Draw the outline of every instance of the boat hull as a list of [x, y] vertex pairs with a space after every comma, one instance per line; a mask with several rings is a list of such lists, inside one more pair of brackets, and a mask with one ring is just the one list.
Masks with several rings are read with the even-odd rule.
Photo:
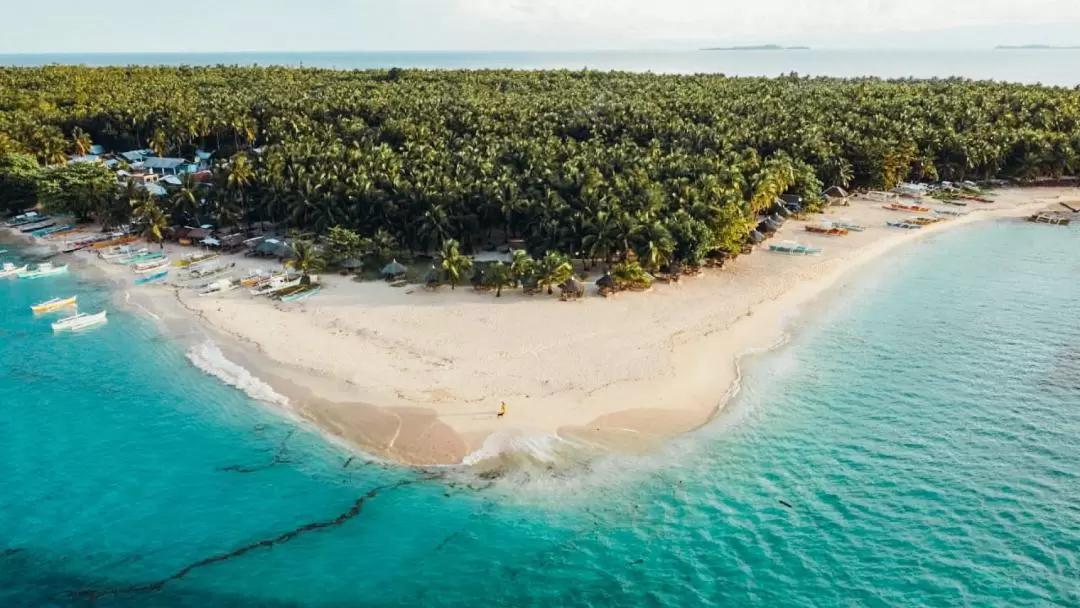
[[39, 314], [53, 311], [68, 307], [77, 305], [77, 296], [64, 299], [56, 299], [31, 306], [31, 309], [34, 314]]
[[55, 333], [66, 332], [73, 332], [101, 325], [107, 322], [107, 311], [101, 311], [103, 312], [91, 315], [81, 315], [51, 324], [52, 328]]

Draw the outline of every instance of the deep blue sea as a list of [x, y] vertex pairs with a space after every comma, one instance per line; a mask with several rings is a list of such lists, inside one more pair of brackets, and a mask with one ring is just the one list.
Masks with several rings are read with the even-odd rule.
[[596, 52], [404, 52], [202, 53], [58, 54], [0, 55], [0, 65], [32, 66], [54, 64], [82, 64], [91, 66], [124, 65], [283, 65], [342, 69], [407, 68], [452, 69], [583, 69], [684, 74], [703, 73], [721, 73], [737, 76], [775, 76], [796, 72], [803, 75], [840, 77], [873, 76], [888, 78], [907, 78], [959, 77], [1070, 86], [1080, 85], [1080, 50], [995, 50], [944, 51], [916, 50], [838, 50], [776, 51], [618, 51]]
[[[149, 321], [115, 305], [109, 291], [77, 275], [39, 281], [0, 280], [0, 606], [698, 606], [1080, 606], [1080, 229], [1007, 222], [957, 228], [896, 251], [797, 318], [789, 344], [745, 363], [744, 391], [714, 423], [651, 454], [606, 457], [579, 471], [516, 475], [493, 483], [442, 472], [428, 475], [358, 460], [189, 364], [182, 349]], [[84, 311], [111, 310], [109, 325], [79, 335], [55, 336], [27, 307], [40, 299], [78, 293]]]

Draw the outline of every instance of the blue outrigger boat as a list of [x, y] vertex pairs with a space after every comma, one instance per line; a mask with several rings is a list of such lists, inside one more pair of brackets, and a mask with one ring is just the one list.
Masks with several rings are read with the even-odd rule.
[[302, 301], [321, 292], [322, 288], [320, 287], [316, 287], [288, 294], [280, 297], [280, 301], [285, 302], [297, 302]]
[[142, 285], [152, 283], [163, 279], [167, 277], [170, 271], [166, 270], [165, 271], [159, 272], [146, 277], [140, 278], [135, 280], [135, 285]]
[[62, 226], [57, 226], [46, 228], [44, 228], [31, 232], [31, 236], [40, 237], [48, 236], [52, 234], [74, 229], [75, 225], [66, 225]]

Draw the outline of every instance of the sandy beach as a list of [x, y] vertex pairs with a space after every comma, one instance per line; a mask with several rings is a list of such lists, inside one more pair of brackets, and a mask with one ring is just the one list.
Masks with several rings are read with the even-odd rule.
[[[244, 290], [204, 298], [179, 284], [134, 287], [129, 269], [105, 264], [87, 251], [76, 255], [124, 285], [125, 298], [191, 340], [193, 362], [253, 394], [378, 457], [416, 465], [453, 464], [526, 457], [543, 461], [613, 450], [647, 450], [667, 438], [698, 428], [713, 418], [737, 387], [737, 360], [742, 354], [776, 345], [784, 336], [785, 320], [854, 270], [918, 238], [972, 222], [1023, 216], [1059, 201], [1080, 200], [1080, 190], [1059, 188], [1003, 189], [992, 204], [969, 203], [967, 216], [913, 231], [885, 227], [885, 222], [914, 215], [882, 209], [882, 203], [861, 198], [803, 221], [789, 221], [771, 243], [789, 239], [824, 249], [823, 255], [804, 257], [770, 253], [766, 246], [727, 265], [673, 285], [657, 285], [648, 293], [625, 293], [606, 299], [596, 295], [594, 286], [582, 302], [562, 302], [555, 296], [527, 296], [511, 289], [500, 298], [463, 288], [428, 291], [417, 285], [400, 288], [333, 275], [323, 276], [324, 292], [302, 303], [286, 304], [254, 298]], [[805, 232], [805, 225], [841, 218], [867, 226], [867, 231], [833, 238]], [[281, 266], [231, 255], [238, 269]], [[200, 333], [181, 328], [191, 324], [192, 313], [201, 320]], [[507, 416], [497, 418], [500, 402], [508, 404]]]

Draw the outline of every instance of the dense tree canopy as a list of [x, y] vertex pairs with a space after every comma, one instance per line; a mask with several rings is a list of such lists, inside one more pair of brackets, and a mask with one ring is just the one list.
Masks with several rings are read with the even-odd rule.
[[[1026, 178], [1072, 173], [1080, 164], [1080, 92], [1070, 89], [959, 80], [895, 81], [785, 77], [777, 79], [554, 71], [339, 71], [312, 69], [219, 67], [95, 68], [57, 66], [40, 68], [0, 68], [0, 154], [29, 154], [46, 165], [99, 143], [112, 150], [150, 147], [162, 154], [191, 154], [198, 147], [215, 150], [219, 165], [204, 213], [221, 223], [268, 220], [322, 234], [339, 225], [367, 239], [417, 251], [437, 251], [454, 239], [463, 251], [517, 237], [540, 259], [549, 250], [614, 262], [632, 253], [649, 268], [671, 261], [696, 263], [714, 250], [738, 251], [759, 211], [784, 192], [816, 198], [824, 185], [891, 186], [903, 179]], [[169, 214], [192, 214], [196, 196], [170, 196]]]

